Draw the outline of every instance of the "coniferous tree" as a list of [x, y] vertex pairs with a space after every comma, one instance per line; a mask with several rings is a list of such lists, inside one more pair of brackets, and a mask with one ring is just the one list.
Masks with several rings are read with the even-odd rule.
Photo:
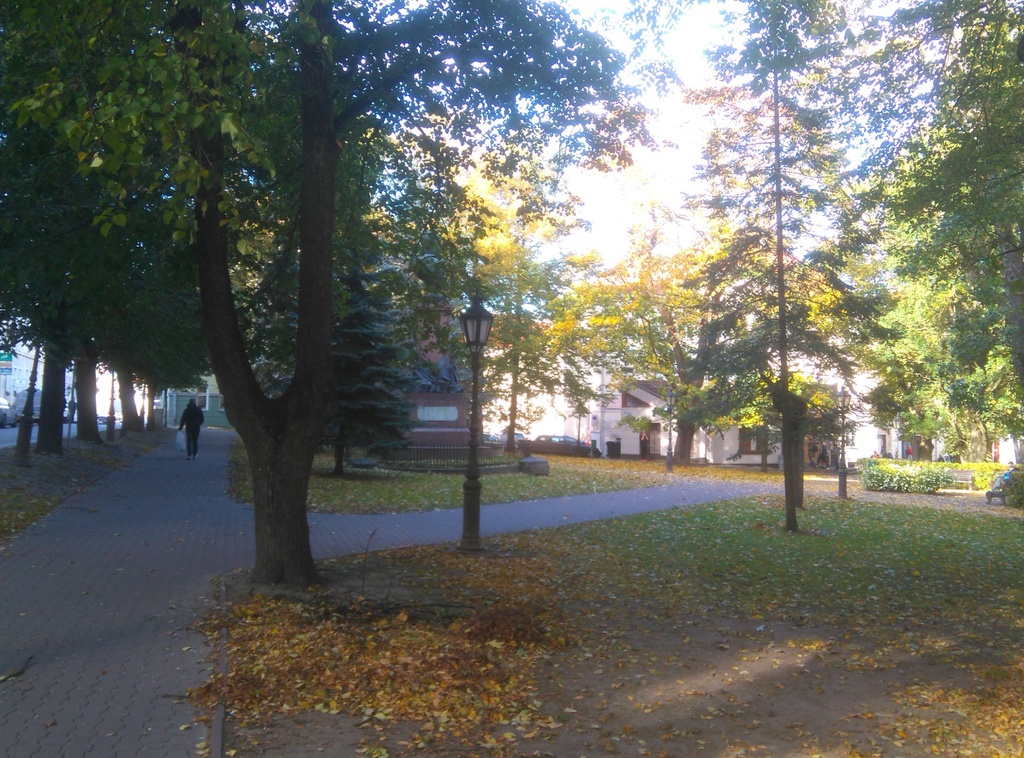
[[345, 451], [355, 446], [366, 446], [373, 452], [381, 452], [407, 443], [406, 433], [412, 426], [411, 405], [401, 397], [409, 381], [408, 367], [410, 352], [391, 341], [395, 318], [382, 294], [371, 286], [370, 276], [354, 268], [343, 280], [348, 302], [346, 315], [337, 321], [334, 330], [333, 355], [337, 405], [335, 415], [328, 427], [334, 450], [334, 475], [343, 475]]

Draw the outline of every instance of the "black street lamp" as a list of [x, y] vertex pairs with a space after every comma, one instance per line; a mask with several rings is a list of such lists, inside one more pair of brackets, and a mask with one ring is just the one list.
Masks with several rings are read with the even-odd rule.
[[840, 455], [838, 463], [838, 498], [843, 499], [848, 499], [847, 488], [847, 465], [845, 455], [846, 433], [846, 414], [850, 404], [851, 397], [844, 387], [838, 391], [837, 396], [838, 405], [840, 416]]
[[30, 466], [31, 435], [34, 422], [34, 417], [36, 385], [38, 373], [38, 367], [41, 349], [36, 347], [31, 369], [25, 405], [19, 422], [14, 457], [14, 462], [19, 465]]
[[459, 549], [463, 551], [479, 551], [483, 549], [480, 539], [480, 516], [481, 486], [478, 454], [481, 428], [479, 390], [480, 359], [487, 342], [494, 317], [483, 305], [479, 294], [471, 297], [471, 305], [460, 314], [459, 318], [466, 343], [470, 351], [472, 372], [471, 389], [469, 450], [465, 482], [463, 486], [463, 532]]
[[111, 371], [111, 391], [109, 411], [107, 416], [106, 441], [112, 443], [115, 439], [115, 425], [116, 421], [115, 408], [115, 374]]
[[666, 398], [668, 406], [668, 417], [667, 421], [668, 431], [668, 446], [666, 454], [666, 473], [673, 473], [673, 468], [674, 451], [672, 440], [672, 434], [674, 418], [674, 406], [676, 399], [676, 395], [673, 388], [670, 387], [667, 393]]

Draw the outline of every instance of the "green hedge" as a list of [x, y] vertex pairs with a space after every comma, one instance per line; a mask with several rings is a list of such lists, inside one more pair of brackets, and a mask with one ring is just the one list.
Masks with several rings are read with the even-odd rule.
[[938, 489], [957, 487], [957, 480], [950, 472], [968, 470], [972, 472], [974, 488], [983, 491], [990, 489], [993, 479], [1007, 470], [1005, 464], [987, 462], [964, 464], [960, 463], [930, 462], [884, 459], [867, 459], [859, 462], [864, 472], [861, 477], [861, 484], [865, 489], [904, 492], [934, 492]]
[[953, 487], [956, 482], [949, 465], [941, 466], [929, 463], [883, 459], [873, 459], [868, 462], [860, 476], [860, 483], [863, 488], [869, 490], [915, 493], [933, 493], [940, 489]]
[[1017, 468], [1010, 477], [1008, 482], [1004, 483], [1004, 490], [1005, 494], [1004, 501], [1007, 506], [1017, 508], [1024, 508], [1024, 472], [1021, 468]]
[[987, 462], [981, 463], [971, 463], [967, 464], [938, 462], [939, 463], [928, 464], [948, 470], [971, 470], [973, 474], [974, 484], [975, 489], [985, 490], [989, 490], [992, 480], [998, 475], [1000, 475], [1007, 469], [1005, 464]]

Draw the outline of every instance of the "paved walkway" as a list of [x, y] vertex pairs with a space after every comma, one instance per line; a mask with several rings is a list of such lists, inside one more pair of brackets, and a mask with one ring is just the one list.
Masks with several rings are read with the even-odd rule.
[[[4, 758], [128, 758], [132, 756], [194, 756], [208, 738], [204, 727], [196, 724], [184, 694], [209, 676], [203, 638], [190, 628], [214, 603], [211, 577], [253, 563], [252, 508], [232, 501], [225, 493], [227, 450], [234, 433], [220, 430], [203, 430], [199, 458], [187, 462], [171, 441], [68, 501], [41, 522], [0, 548], [0, 679], [17, 670], [21, 673], [0, 682], [0, 755]], [[758, 484], [681, 481], [677, 486], [482, 507], [482, 535], [612, 517], [765, 491]], [[389, 516], [309, 516], [314, 552], [318, 558], [405, 545], [454, 542], [461, 536], [461, 510]]]

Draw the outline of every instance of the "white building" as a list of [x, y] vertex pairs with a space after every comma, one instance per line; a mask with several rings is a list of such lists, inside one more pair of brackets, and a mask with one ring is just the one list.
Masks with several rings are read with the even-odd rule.
[[[589, 418], [580, 418], [565, 410], [569, 405], [559, 398], [552, 398], [550, 411], [543, 419], [524, 431], [529, 438], [540, 434], [562, 434], [590, 441], [607, 455], [609, 442], [617, 446], [623, 457], [640, 457], [640, 434], [623, 421], [627, 418], [646, 416], [651, 419], [649, 435], [651, 455], [663, 457], [667, 452], [669, 443], [666, 419], [660, 415], [666, 405], [663, 388], [652, 382], [638, 382], [627, 390], [619, 390], [612, 387], [603, 371], [596, 379], [597, 388], [606, 401], [592, 403]], [[693, 462], [728, 465], [759, 465], [762, 459], [757, 440], [736, 426], [721, 434], [698, 430], [693, 441], [691, 456]], [[891, 455], [896, 458], [906, 457], [907, 441], [900, 440], [896, 429], [875, 427], [870, 421], [866, 412], [858, 409], [855, 402], [847, 417], [847, 435], [846, 458], [849, 465], [862, 458]], [[770, 465], [779, 465], [779, 452], [769, 451], [767, 458]], [[854, 396], [860, 396], [867, 390], [864, 386], [856, 386]]]

